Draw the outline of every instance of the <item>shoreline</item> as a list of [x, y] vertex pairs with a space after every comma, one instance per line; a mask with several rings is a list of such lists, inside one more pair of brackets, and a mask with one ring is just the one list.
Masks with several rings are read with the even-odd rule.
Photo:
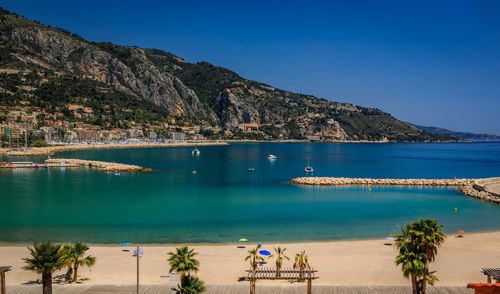
[[[239, 242], [201, 243], [183, 242], [181, 243], [144, 243], [140, 244], [140, 247], [174, 247], [189, 246], [212, 247], [239, 246], [247, 246], [249, 249], [252, 242], [241, 243]], [[342, 242], [382, 241], [384, 241], [386, 236], [382, 236], [377, 238], [353, 238], [345, 239], [323, 240], [292, 241], [268, 241], [269, 244], [289, 245], [304, 244], [328, 244]], [[0, 241], [0, 249], [10, 247], [15, 248], [32, 246], [32, 242], [12, 242], [12, 243]], [[495, 230], [473, 231], [469, 231], [465, 233], [468, 236], [477, 236], [485, 234], [500, 234], [500, 229], [493, 229]], [[122, 243], [100, 243], [84, 242], [91, 247], [101, 247], [103, 248], [120, 247]], [[449, 238], [455, 235], [455, 233], [445, 234]], [[57, 243], [66, 244], [70, 242], [54, 242]], [[135, 248], [134, 246], [129, 248]]]
[[[294, 254], [305, 249], [312, 267], [318, 269], [319, 279], [314, 281], [313, 285], [366, 286], [409, 286], [410, 282], [403, 277], [400, 267], [393, 264], [398, 250], [393, 246], [386, 245], [385, 237], [380, 239], [352, 241], [344, 240], [323, 242], [263, 243], [262, 248], [272, 251], [275, 246], [287, 247], [286, 253], [292, 260], [284, 262], [284, 266], [291, 266]], [[431, 264], [431, 269], [436, 270], [440, 280], [436, 286], [459, 286], [464, 287], [471, 282], [484, 282], [485, 278], [480, 268], [498, 266], [494, 257], [500, 255], [500, 231], [485, 233], [465, 233], [464, 238], [457, 238], [448, 234], [443, 246], [439, 249], [436, 261]], [[198, 253], [197, 258], [200, 262], [200, 272], [196, 275], [208, 285], [244, 285], [248, 287], [248, 281], [239, 281], [245, 275], [249, 265], [244, 259], [256, 243], [243, 244], [247, 248], [238, 248], [239, 244], [223, 244], [211, 245], [187, 244]], [[85, 267], [79, 270], [83, 285], [134, 285], [136, 276], [136, 258], [132, 256], [133, 246], [128, 247], [125, 252], [119, 245], [97, 246], [90, 244], [89, 254], [97, 257], [97, 264], [90, 269]], [[141, 259], [141, 284], [164, 285], [168, 279], [167, 253], [184, 244], [171, 245], [143, 246], [145, 254]], [[7, 274], [7, 286], [21, 285], [27, 282], [39, 279], [37, 274], [20, 269], [24, 264], [22, 258], [29, 254], [25, 246], [0, 246], [0, 256], [2, 256], [2, 264], [13, 266], [13, 270]], [[267, 285], [296, 286], [286, 281], [259, 281], [257, 287]], [[274, 264], [274, 259], [266, 259], [270, 267]], [[54, 275], [65, 273], [61, 271]], [[221, 271], [226, 274], [220, 276]]]
[[13, 156], [44, 156], [53, 155], [57, 153], [71, 151], [94, 150], [124, 149], [149, 148], [179, 147], [216, 146], [225, 146], [230, 145], [224, 141], [220, 142], [213, 141], [215, 142], [195, 142], [173, 143], [129, 144], [106, 144], [86, 145], [82, 144], [78, 145], [63, 145], [43, 147], [35, 147], [25, 150], [18, 151], [4, 148], [0, 150], [0, 155]]

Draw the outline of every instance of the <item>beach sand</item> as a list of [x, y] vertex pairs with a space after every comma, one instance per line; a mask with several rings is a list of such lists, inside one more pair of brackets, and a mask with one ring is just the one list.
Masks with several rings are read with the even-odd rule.
[[[311, 243], [263, 244], [263, 248], [273, 252], [272, 247], [277, 245], [288, 248], [286, 252], [292, 260], [284, 262], [284, 267], [289, 267], [293, 264], [293, 255], [302, 250], [306, 250], [312, 267], [318, 270], [319, 279], [314, 282], [315, 285], [409, 285], [409, 281], [403, 278], [400, 268], [395, 266], [394, 261], [397, 251], [393, 246], [384, 245], [385, 239], [375, 240], [342, 241]], [[486, 278], [481, 272], [482, 267], [500, 267], [500, 232], [466, 234], [464, 238], [448, 237], [438, 253], [436, 261], [431, 264], [431, 270], [436, 270], [440, 280], [437, 285], [442, 286], [464, 286], [470, 282], [485, 282]], [[249, 242], [245, 249], [237, 248], [238, 244], [230, 245], [189, 245], [197, 251], [201, 266], [198, 275], [207, 284], [236, 284], [245, 285], [249, 282], [237, 281], [246, 274], [249, 264], [244, 260], [248, 249], [256, 245]], [[97, 264], [91, 268], [80, 268], [79, 274], [83, 284], [110, 284], [121, 285], [134, 284], [136, 280], [136, 261], [131, 252], [124, 252], [120, 246], [92, 246], [89, 253], [97, 257]], [[165, 284], [168, 278], [159, 276], [168, 272], [167, 252], [175, 249], [172, 245], [153, 245], [144, 247], [145, 254], [140, 261], [141, 284]], [[0, 246], [0, 265], [11, 265], [14, 269], [6, 274], [7, 285], [19, 285], [39, 279], [39, 275], [20, 269], [24, 265], [22, 259], [29, 254], [25, 246]], [[286, 281], [259, 281], [259, 285], [290, 284]], [[274, 265], [274, 261], [269, 259], [269, 266]], [[63, 270], [55, 274], [63, 274]], [[128, 247], [132, 251], [134, 247]]]

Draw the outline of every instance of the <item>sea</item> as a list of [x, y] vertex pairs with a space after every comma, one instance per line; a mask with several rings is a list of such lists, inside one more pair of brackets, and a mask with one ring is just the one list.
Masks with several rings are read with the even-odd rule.
[[[384, 239], [391, 234], [398, 233], [398, 227], [421, 218], [436, 218], [448, 234], [463, 230], [467, 233], [500, 230], [500, 206], [465, 196], [453, 187], [338, 186], [334, 187], [299, 186], [289, 183], [292, 178], [304, 176], [304, 169], [308, 164], [314, 168], [314, 176], [387, 178], [480, 178], [500, 176], [500, 143], [337, 143], [233, 143], [227, 146], [212, 146], [198, 147], [201, 153], [197, 156], [192, 154], [193, 147], [93, 150], [59, 153], [52, 157], [85, 159], [127, 163], [152, 168], [153, 172], [135, 173], [105, 173], [92, 168], [0, 169], [0, 244], [24, 244], [37, 240], [52, 240], [62, 242], [82, 241], [95, 244], [117, 244], [128, 242], [139, 244], [180, 243], [237, 243], [241, 237], [253, 242], [305, 242], [356, 239]], [[2, 156], [0, 161], [27, 161], [42, 162], [45, 158], [21, 158]], [[276, 154], [277, 160], [268, 160], [268, 154]]]

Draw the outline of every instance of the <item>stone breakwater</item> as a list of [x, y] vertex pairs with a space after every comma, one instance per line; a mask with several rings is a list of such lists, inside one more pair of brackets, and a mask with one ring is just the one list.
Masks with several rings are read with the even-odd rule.
[[464, 194], [468, 196], [495, 203], [500, 205], [500, 198], [497, 193], [488, 190], [488, 186], [500, 183], [500, 178], [476, 179], [383, 179], [361, 178], [353, 178], [317, 177], [299, 177], [291, 180], [291, 183], [303, 185], [368, 185], [419, 186], [453, 186], [460, 187], [460, 191]]
[[299, 177], [291, 180], [291, 183], [305, 185], [398, 185], [421, 186], [464, 186], [468, 184], [472, 184], [474, 180], [472, 179], [382, 179], [364, 178], [322, 177]]
[[124, 164], [111, 162], [95, 161], [75, 159], [54, 158], [45, 160], [45, 164], [49, 167], [94, 167], [102, 171], [107, 172], [142, 172], [151, 171], [151, 169], [142, 167], [140, 166]]
[[111, 144], [89, 145], [64, 145], [60, 146], [38, 147], [31, 148], [24, 150], [20, 150], [0, 149], [0, 154], [11, 156], [42, 156], [53, 155], [59, 152], [89, 150], [112, 149], [146, 148], [176, 147], [205, 146], [210, 146], [229, 145], [225, 142], [210, 142], [196, 143], [165, 143], [143, 144]]

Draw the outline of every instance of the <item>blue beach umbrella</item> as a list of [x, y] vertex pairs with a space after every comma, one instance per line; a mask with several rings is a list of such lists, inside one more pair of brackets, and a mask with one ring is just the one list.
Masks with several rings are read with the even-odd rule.
[[126, 242], [121, 245], [122, 247], [127, 246], [132, 244], [130, 242]]
[[261, 253], [259, 254], [266, 256], [268, 256], [272, 254], [268, 251], [266, 250], [262, 250], [258, 252]]

